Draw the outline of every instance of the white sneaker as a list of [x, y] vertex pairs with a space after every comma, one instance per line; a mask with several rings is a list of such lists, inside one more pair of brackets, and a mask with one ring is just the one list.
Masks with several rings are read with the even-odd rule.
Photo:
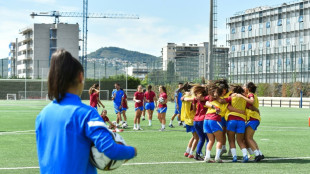
[[165, 128], [160, 128], [159, 131], [165, 131]]
[[232, 155], [230, 148], [227, 154], [227, 156], [232, 156]]
[[150, 126], [152, 126], [152, 124], [147, 125]]
[[139, 129], [134, 127], [133, 130], [137, 130]]
[[138, 128], [137, 130], [144, 130], [142, 128]]

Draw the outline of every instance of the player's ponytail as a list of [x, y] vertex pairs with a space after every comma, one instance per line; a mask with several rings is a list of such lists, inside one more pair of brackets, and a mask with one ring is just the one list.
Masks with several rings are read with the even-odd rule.
[[93, 93], [95, 90], [96, 89], [99, 87], [99, 84], [94, 84], [90, 87], [89, 91], [89, 95], [93, 94]]
[[150, 91], [152, 90], [152, 86], [150, 85], [149, 84], [147, 88], [149, 92]]
[[83, 74], [84, 72], [83, 68], [80, 62], [75, 58], [67, 51], [63, 49], [59, 49], [59, 50], [52, 54], [49, 73], [48, 80], [48, 98], [51, 100], [56, 99], [58, 103], [59, 102], [64, 98], [65, 94], [70, 87], [74, 87], [78, 85], [79, 81], [78, 77], [82, 71]]
[[160, 88], [164, 91], [162, 92], [167, 93], [166, 87], [164, 86], [160, 86]]
[[233, 87], [233, 91], [232, 89], [233, 93], [243, 94], [245, 92], [243, 88], [239, 85], [230, 85]]
[[251, 93], [255, 93], [257, 88], [256, 86], [253, 82], [249, 82], [246, 86], [246, 88], [248, 88]]

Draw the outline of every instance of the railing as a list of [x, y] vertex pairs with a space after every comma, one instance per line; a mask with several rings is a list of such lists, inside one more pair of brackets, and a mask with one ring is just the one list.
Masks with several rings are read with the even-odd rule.
[[295, 97], [258, 97], [259, 101], [259, 105], [261, 106], [274, 107], [281, 107], [306, 108], [310, 108], [310, 98], [304, 98], [306, 97], [301, 98]]

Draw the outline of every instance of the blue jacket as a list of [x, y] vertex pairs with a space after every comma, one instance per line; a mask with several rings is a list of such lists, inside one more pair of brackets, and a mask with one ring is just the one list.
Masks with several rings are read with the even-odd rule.
[[35, 125], [36, 133], [37, 148], [40, 170], [41, 174], [50, 173], [77, 173], [90, 174], [97, 173], [96, 168], [89, 163], [89, 159], [91, 144], [94, 143], [98, 150], [102, 152], [111, 159], [117, 160], [130, 159], [134, 157], [135, 152], [133, 147], [116, 144], [115, 142], [107, 129], [106, 125], [95, 109], [82, 103], [78, 95], [67, 93], [64, 98], [60, 103], [55, 100], [46, 106], [37, 116]]

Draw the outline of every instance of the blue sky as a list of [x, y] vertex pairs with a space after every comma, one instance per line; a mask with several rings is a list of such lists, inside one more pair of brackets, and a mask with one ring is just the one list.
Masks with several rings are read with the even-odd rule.
[[[88, 50], [90, 52], [94, 51], [101, 47], [114, 46], [159, 56], [162, 47], [168, 42], [173, 42], [178, 44], [185, 43], [200, 43], [208, 41], [209, 0], [110, 0], [89, 0], [89, 12], [108, 13], [115, 13], [136, 14], [140, 16], [140, 20], [100, 19], [89, 19], [89, 27]], [[52, 23], [54, 18], [44, 17], [37, 17], [33, 19], [28, 15], [32, 12], [42, 12], [55, 10], [65, 12], [82, 12], [82, 0], [0, 0], [0, 58], [7, 57], [8, 53], [8, 43], [18, 37], [20, 37], [18, 33], [19, 29], [26, 27], [33, 23]], [[226, 45], [225, 38], [228, 31], [226, 28], [226, 19], [237, 12], [256, 7], [269, 5], [270, 6], [281, 4], [289, 1], [279, 0], [270, 1], [266, 0], [218, 0], [218, 32], [219, 44]], [[60, 22], [75, 23], [79, 23], [82, 29], [82, 20], [77, 18], [60, 18]]]

